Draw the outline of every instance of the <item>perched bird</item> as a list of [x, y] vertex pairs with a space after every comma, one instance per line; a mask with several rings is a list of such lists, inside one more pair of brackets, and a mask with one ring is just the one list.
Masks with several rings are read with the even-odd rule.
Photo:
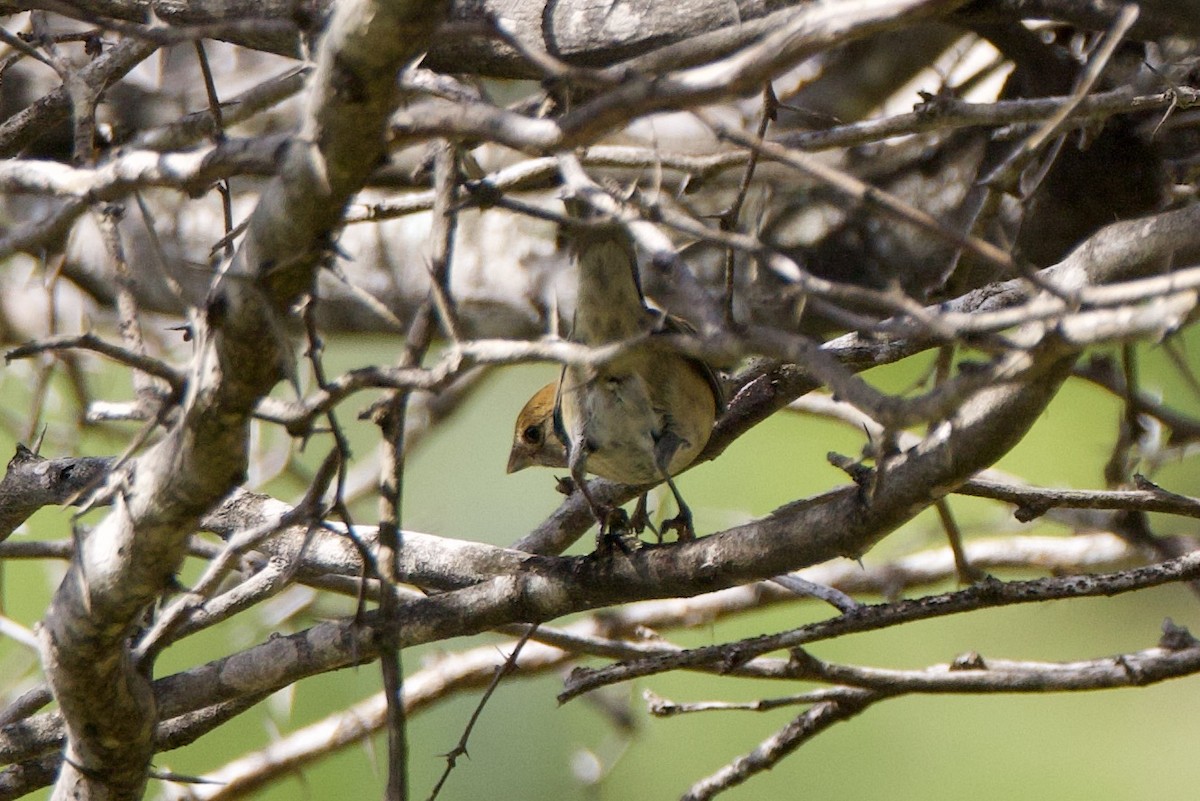
[[657, 335], [684, 332], [687, 325], [647, 307], [641, 290], [632, 242], [624, 227], [616, 224], [584, 227], [573, 236], [579, 264], [579, 286], [570, 340], [593, 346], [629, 341], [634, 345], [601, 365], [565, 365], [558, 382], [541, 388], [519, 413], [508, 465], [509, 473], [531, 465], [566, 466], [600, 523], [602, 536], [608, 527], [611, 511], [593, 500], [583, 479], [586, 472], [623, 483], [638, 484], [666, 481], [680, 510], [678, 516], [664, 525], [664, 530], [676, 530], [681, 540], [695, 537], [690, 512], [672, 477], [692, 462], [707, 443], [714, 421], [723, 408], [722, 389], [713, 371], [702, 361], [678, 353], [656, 339]]

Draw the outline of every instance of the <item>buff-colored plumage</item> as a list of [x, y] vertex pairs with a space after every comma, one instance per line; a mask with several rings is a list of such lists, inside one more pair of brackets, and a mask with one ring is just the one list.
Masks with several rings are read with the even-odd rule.
[[672, 350], [655, 335], [685, 330], [680, 323], [646, 307], [641, 291], [632, 243], [625, 229], [614, 224], [588, 229], [576, 235], [575, 243], [579, 261], [579, 286], [571, 339], [593, 347], [650, 336], [642, 343], [601, 366], [567, 365], [557, 383], [541, 388], [519, 413], [509, 463], [509, 473], [534, 464], [567, 467], [603, 526], [606, 512], [588, 494], [584, 480], [585, 472], [630, 485], [667, 481], [680, 508], [680, 516], [667, 524], [685, 538], [693, 536], [690, 513], [671, 478], [693, 461], [707, 443], [715, 419], [722, 409], [720, 385], [706, 364]]

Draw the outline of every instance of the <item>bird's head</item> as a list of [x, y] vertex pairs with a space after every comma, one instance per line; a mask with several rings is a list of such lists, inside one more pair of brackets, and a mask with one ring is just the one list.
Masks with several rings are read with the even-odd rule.
[[537, 391], [520, 411], [517, 417], [507, 468], [509, 474], [534, 465], [563, 468], [567, 465], [566, 450], [555, 431], [553, 421], [557, 390], [557, 383], [550, 383]]

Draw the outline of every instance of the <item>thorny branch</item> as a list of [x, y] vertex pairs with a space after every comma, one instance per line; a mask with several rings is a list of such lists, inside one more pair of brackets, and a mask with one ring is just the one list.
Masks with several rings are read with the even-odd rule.
[[[271, 20], [260, 8], [178, 9], [117, 0], [72, 4], [0, 4], [24, 28], [0, 37], [0, 74], [41, 88], [0, 124], [6, 268], [30, 255], [47, 267], [53, 333], [7, 350], [11, 370], [102, 356], [135, 373], [136, 404], [96, 403], [92, 417], [149, 421], [120, 457], [44, 457], [21, 447], [0, 481], [0, 541], [46, 505], [85, 502], [101, 522], [50, 542], [1, 541], [0, 559], [68, 559], [68, 573], [39, 628], [45, 679], [0, 714], [0, 799], [57, 781], [56, 797], [140, 798], [155, 753], [187, 744], [300, 678], [380, 659], [388, 692], [211, 774], [186, 797], [233, 798], [388, 726], [391, 797], [405, 795], [404, 717], [490, 677], [495, 655], [466, 650], [401, 677], [399, 649], [496, 629], [521, 639], [510, 664], [526, 674], [577, 665], [584, 655], [625, 662], [573, 672], [564, 695], [677, 668], [831, 686], [753, 705], [809, 707], [757, 748], [692, 786], [685, 798], [707, 798], [765, 770], [829, 727], [899, 694], [1082, 690], [1137, 685], [1200, 672], [1196, 643], [1173, 627], [1159, 647], [1075, 663], [1021, 663], [988, 656], [912, 671], [825, 663], [802, 649], [816, 641], [1005, 605], [1116, 594], [1199, 578], [1191, 521], [1200, 515], [1195, 490], [1147, 473], [1200, 437], [1195, 407], [1157, 394], [1134, 355], [1137, 345], [1188, 338], [1200, 298], [1200, 208], [1194, 152], [1194, 14], [1156, 2], [1126, 6], [1118, 17], [1106, 4], [909, 0], [675, 9], [651, 3], [625, 40], [579, 5], [499, 4], [477, 18], [460, 3], [435, 35], [441, 5], [346, 3]], [[755, 426], [822, 385], [843, 403], [835, 413], [869, 435], [862, 459], [834, 457], [854, 481], [688, 543], [589, 557], [560, 556], [593, 522], [578, 492], [509, 549], [399, 527], [413, 404], [443, 402], [485, 365], [618, 363], [634, 349], [675, 349], [727, 369], [728, 403], [697, 463], [714, 459]], [[689, 320], [695, 332], [646, 335], [598, 349], [532, 334], [570, 319], [572, 292], [550, 229], [564, 223], [556, 190], [627, 227], [640, 248], [642, 289], [660, 307]], [[1104, 488], [1040, 487], [989, 469], [1031, 428], [1072, 373], [1105, 388], [1124, 408]], [[965, 589], [906, 599], [904, 593], [954, 575], [950, 552], [917, 553], [865, 568], [849, 562], [932, 504], [946, 511], [952, 493], [999, 501], [1022, 522], [1051, 518], [1076, 536], [968, 538], [960, 561], [972, 569], [1050, 573], [1025, 582], [987, 578]], [[351, 618], [291, 620], [295, 630], [151, 682], [154, 657], [180, 640], [291, 591], [380, 604]], [[800, 628], [693, 650], [645, 635], [796, 600], [770, 578], [785, 575], [887, 600]], [[392, 393], [381, 526], [350, 521], [351, 450], [340, 412], [360, 393]], [[252, 426], [277, 426], [303, 444], [332, 439], [331, 455], [295, 507], [246, 489]], [[885, 73], [894, 92], [910, 76], [895, 34], [928, 36], [940, 86], [869, 116], [821, 96], [822, 85], [862, 85]], [[408, 330], [406, 358], [327, 375], [318, 347], [324, 325]], [[178, 106], [139, 120], [128, 74], [161, 49], [160, 87], [195, 82]], [[937, 380], [897, 393], [863, 372], [940, 347]], [[292, 318], [302, 298], [314, 383], [297, 371]], [[504, 104], [488, 73], [542, 78], [541, 87]], [[186, 313], [182, 346], [159, 343], [152, 312]], [[596, 480], [588, 488], [601, 503], [620, 504], [650, 489]], [[84, 290], [84, 325], [61, 325], [62, 285]], [[259, 78], [236, 83], [235, 57], [268, 59], [252, 50], [303, 56], [303, 62], [252, 61]], [[1008, 86], [987, 96], [959, 96], [1007, 59]], [[175, 42], [202, 54], [202, 74], [172, 75]], [[208, 563], [198, 582], [180, 592], [174, 576], [185, 553]], [[958, 82], [950, 65], [986, 46], [990, 66]], [[3, 339], [28, 339], [20, 307], [2, 306]], [[428, 209], [437, 216], [432, 270], [416, 252], [429, 238]], [[1056, 23], [1033, 36], [1020, 18], [1032, 8]], [[118, 214], [131, 193], [142, 211], [143, 233]], [[1123, 369], [1082, 354], [1117, 344]], [[67, 150], [55, 154], [51, 131], [70, 121]], [[556, 629], [551, 619], [623, 604]], [[221, 211], [209, 214], [202, 198], [219, 182]], [[1110, 172], [1129, 180], [1114, 190], [1091, 185]], [[752, 124], [764, 91], [773, 123]], [[1174, 359], [1182, 384], [1196, 383], [1185, 358]], [[28, 629], [0, 617], [0, 628], [29, 640]], [[987, 209], [972, 206], [990, 174]], [[1184, 534], [1162, 535], [1161, 514]], [[316, 284], [322, 266], [338, 286]], [[296, 392], [270, 392], [285, 377]]]

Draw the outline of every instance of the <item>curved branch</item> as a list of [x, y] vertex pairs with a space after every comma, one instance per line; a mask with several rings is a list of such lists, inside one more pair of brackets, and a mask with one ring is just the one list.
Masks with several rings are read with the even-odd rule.
[[114, 460], [104, 457], [45, 459], [36, 455], [22, 445], [18, 445], [16, 453], [7, 466], [4, 476], [0, 481], [0, 543], [4, 540], [33, 513], [44, 506], [63, 504], [100, 483], [111, 468]]
[[310, 291], [332, 230], [338, 225], [347, 202], [382, 156], [384, 125], [395, 104], [395, 74], [424, 47], [441, 12], [438, 2], [372, 3], [365, 0], [340, 4], [321, 46], [312, 100], [298, 140], [283, 155], [278, 176], [265, 190], [249, 222], [246, 238], [231, 265], [210, 292], [203, 318], [193, 321], [198, 333], [186, 399], [178, 421], [161, 441], [131, 461], [125, 473], [111, 482], [114, 508], [87, 538], [50, 605], [41, 628], [43, 664], [66, 723], [68, 745], [54, 798], [141, 798], [154, 749], [153, 730], [159, 712], [143, 666], [134, 664], [128, 638], [145, 609], [169, 583], [184, 554], [187, 539], [200, 517], [243, 480], [247, 462], [247, 426], [257, 401], [294, 368], [283, 317], [301, 294]]
[[[46, 130], [66, 119], [71, 112], [69, 93], [65, 85], [49, 93], [31, 105], [16, 113], [0, 124], [0, 159], [16, 155]], [[158, 44], [131, 38], [121, 42], [80, 70], [77, 79], [97, 93], [118, 80], [157, 50]]]

